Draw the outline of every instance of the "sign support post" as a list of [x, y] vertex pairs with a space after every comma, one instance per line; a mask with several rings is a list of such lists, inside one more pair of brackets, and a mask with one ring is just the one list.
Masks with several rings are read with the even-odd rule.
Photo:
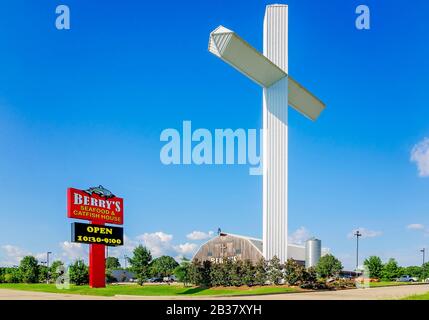
[[102, 288], [106, 287], [105, 278], [106, 278], [105, 271], [105, 245], [101, 244], [90, 244], [89, 253], [89, 284], [91, 288]]
[[89, 284], [91, 288], [103, 288], [106, 286], [105, 279], [105, 245], [99, 244], [90, 244], [89, 257]]

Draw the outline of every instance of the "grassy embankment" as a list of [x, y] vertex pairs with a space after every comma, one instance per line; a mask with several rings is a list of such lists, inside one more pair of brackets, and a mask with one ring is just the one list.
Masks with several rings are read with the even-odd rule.
[[297, 292], [299, 289], [283, 286], [244, 287], [220, 288], [183, 287], [183, 285], [148, 285], [144, 286], [132, 285], [109, 285], [105, 288], [98, 288], [94, 289], [87, 286], [77, 286], [71, 285], [69, 289], [57, 289], [54, 284], [0, 284], [0, 289], [8, 289], [55, 293], [69, 294], [92, 295], [106, 296], [123, 295], [161, 296], [213, 296], [236, 295], [245, 295], [264, 294]]

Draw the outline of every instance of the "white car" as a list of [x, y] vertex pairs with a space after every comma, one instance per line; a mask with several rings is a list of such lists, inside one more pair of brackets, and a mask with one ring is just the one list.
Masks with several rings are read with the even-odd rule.
[[408, 275], [404, 275], [397, 279], [397, 282], [416, 282], [419, 280], [415, 277], [411, 277]]

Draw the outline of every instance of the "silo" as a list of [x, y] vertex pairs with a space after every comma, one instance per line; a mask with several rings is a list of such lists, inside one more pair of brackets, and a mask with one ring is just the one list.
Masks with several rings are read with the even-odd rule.
[[305, 267], [307, 268], [315, 266], [318, 262], [321, 256], [321, 240], [315, 238], [311, 238], [306, 241], [305, 249], [306, 253], [305, 262]]

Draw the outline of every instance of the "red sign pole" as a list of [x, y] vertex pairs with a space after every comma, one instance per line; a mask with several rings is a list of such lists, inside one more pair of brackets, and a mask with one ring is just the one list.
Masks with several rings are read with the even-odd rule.
[[105, 272], [105, 245], [101, 244], [90, 244], [89, 257], [89, 284], [91, 288], [102, 288], [106, 287], [105, 278], [106, 277]]

